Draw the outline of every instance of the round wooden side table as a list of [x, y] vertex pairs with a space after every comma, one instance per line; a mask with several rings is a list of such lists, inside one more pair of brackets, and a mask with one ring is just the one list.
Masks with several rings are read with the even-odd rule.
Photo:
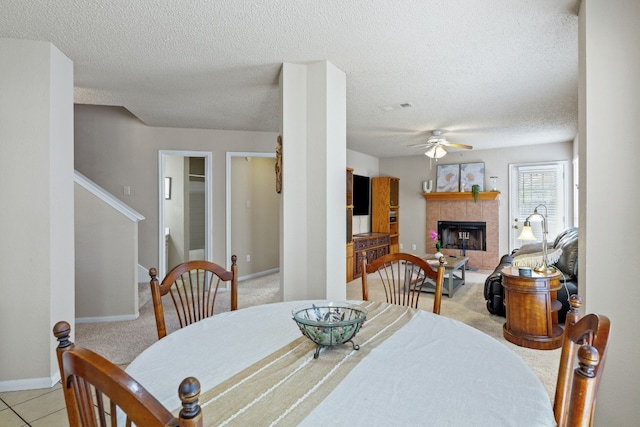
[[517, 267], [507, 267], [502, 270], [502, 283], [504, 290], [504, 301], [506, 312], [506, 321], [503, 327], [503, 335], [505, 339], [517, 345], [535, 349], [547, 350], [562, 347], [563, 329], [558, 324], [558, 312], [563, 305], [557, 300], [557, 292], [561, 287], [559, 271], [548, 274], [542, 274], [532, 271], [531, 277], [521, 276]]

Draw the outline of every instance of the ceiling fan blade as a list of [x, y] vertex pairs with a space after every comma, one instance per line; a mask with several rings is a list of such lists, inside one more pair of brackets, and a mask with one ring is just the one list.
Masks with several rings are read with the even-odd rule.
[[446, 142], [442, 142], [442, 144], [448, 146], [458, 148], [469, 149], [473, 149], [473, 147], [469, 145], [454, 143], [447, 141]]
[[435, 144], [435, 142], [425, 142], [427, 143], [413, 144], [407, 146], [409, 147], [427, 147], [431, 145]]

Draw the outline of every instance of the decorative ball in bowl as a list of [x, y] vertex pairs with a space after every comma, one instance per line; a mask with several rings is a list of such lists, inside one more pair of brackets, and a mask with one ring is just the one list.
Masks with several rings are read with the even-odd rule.
[[314, 355], [314, 359], [318, 357], [321, 348], [331, 346], [340, 345], [351, 341], [354, 350], [359, 350], [359, 346], [352, 341], [359, 330], [367, 316], [367, 311], [359, 307], [353, 305], [338, 303], [326, 303], [296, 308], [292, 311], [293, 317], [303, 335], [307, 337], [317, 345]]

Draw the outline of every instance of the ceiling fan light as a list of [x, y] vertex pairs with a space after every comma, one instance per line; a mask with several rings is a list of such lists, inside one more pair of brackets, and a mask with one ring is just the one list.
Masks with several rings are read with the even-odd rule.
[[442, 146], [438, 145], [435, 145], [426, 150], [425, 155], [431, 158], [433, 158], [437, 159], [443, 157], [447, 154], [447, 152]]
[[427, 142], [432, 143], [440, 143], [447, 142], [447, 139], [443, 136], [432, 136], [427, 139]]

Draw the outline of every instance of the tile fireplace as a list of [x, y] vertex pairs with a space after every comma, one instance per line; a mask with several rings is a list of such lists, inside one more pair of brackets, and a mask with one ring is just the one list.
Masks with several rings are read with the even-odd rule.
[[[499, 192], [482, 192], [478, 201], [474, 201], [471, 193], [458, 193], [422, 193], [426, 200], [426, 224], [427, 236], [425, 236], [427, 252], [435, 251], [433, 241], [429, 235], [430, 230], [436, 230], [442, 243], [442, 253], [449, 255], [464, 255], [469, 257], [468, 267], [472, 268], [492, 270], [499, 261]], [[447, 231], [443, 231], [442, 224], [448, 224]], [[463, 224], [465, 226], [460, 229], [459, 224]]]

